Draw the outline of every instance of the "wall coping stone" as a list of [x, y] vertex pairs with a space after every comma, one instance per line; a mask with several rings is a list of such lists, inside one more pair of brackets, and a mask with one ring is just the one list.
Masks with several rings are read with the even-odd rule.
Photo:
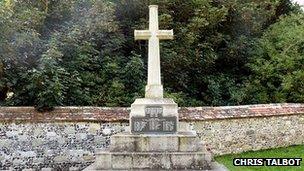
[[[127, 122], [129, 119], [130, 108], [124, 107], [84, 107], [69, 106], [65, 107], [56, 107], [53, 111], [45, 112], [39, 112], [34, 109], [34, 107], [0, 107], [0, 121], [3, 122], [83, 122], [87, 121], [96, 122]], [[274, 104], [264, 104], [250, 105], [230, 106], [208, 107], [179, 107], [179, 117], [181, 121], [200, 121], [207, 120], [230, 119], [254, 117], [263, 117], [278, 116], [295, 115], [304, 114], [304, 103], [278, 103]]]

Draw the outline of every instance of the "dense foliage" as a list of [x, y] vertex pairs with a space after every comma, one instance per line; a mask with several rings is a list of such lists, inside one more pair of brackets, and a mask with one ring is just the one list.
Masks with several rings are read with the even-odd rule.
[[226, 105], [277, 102], [304, 102], [304, 54], [304, 13], [296, 6], [292, 5], [289, 0], [259, 0], [251, 1], [235, 0], [231, 1], [215, 0], [119, 0], [115, 1], [105, 0], [1, 0], [0, 6], [0, 102], [4, 105], [33, 105], [42, 110], [47, 110], [58, 105], [129, 106], [136, 98], [144, 95], [144, 87], [146, 82], [147, 48], [147, 41], [134, 41], [133, 29], [146, 29], [148, 25], [148, 4], [159, 4], [160, 29], [174, 29], [175, 40], [161, 42], [161, 61], [162, 75], [166, 96], [174, 98], [181, 106], [216, 105]]
[[256, 46], [255, 51], [247, 65], [251, 68], [252, 73], [246, 85], [247, 95], [248, 101], [255, 103], [286, 102], [304, 102], [304, 13], [300, 14], [293, 14], [281, 18], [280, 21], [272, 25], [263, 35]]

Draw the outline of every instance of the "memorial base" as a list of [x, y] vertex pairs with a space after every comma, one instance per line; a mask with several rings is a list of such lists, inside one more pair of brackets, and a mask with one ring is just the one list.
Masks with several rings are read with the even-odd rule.
[[131, 105], [130, 120], [130, 126], [132, 134], [171, 134], [181, 130], [177, 130], [178, 122], [178, 107], [176, 103], [172, 99], [168, 98], [140, 98], [135, 100], [135, 102]]
[[96, 153], [96, 161], [92, 165], [85, 169], [86, 171], [103, 170], [219, 170], [226, 170], [214, 162], [210, 153], [205, 150], [204, 146], [196, 135], [195, 133], [186, 132], [167, 135], [136, 135], [128, 133], [123, 133], [111, 136], [111, 144], [108, 150], [102, 151]]

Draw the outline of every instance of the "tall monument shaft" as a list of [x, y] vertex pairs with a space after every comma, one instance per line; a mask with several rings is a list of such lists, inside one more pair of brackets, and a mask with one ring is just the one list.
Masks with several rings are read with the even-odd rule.
[[160, 57], [159, 44], [159, 40], [172, 39], [173, 39], [173, 30], [159, 30], [158, 25], [158, 6], [156, 5], [150, 5], [149, 8], [149, 30], [135, 30], [134, 32], [136, 41], [137, 40], [148, 40], [148, 78], [146, 87], [145, 96], [147, 98], [163, 98], [163, 87], [161, 83]]
[[157, 37], [158, 27], [158, 7], [154, 5], [150, 5], [152, 6], [149, 6], [149, 31], [151, 32], [151, 36], [149, 40], [148, 51], [148, 79], [147, 84], [150, 85], [157, 86], [161, 86], [161, 80], [160, 61], [159, 42], [159, 38]]

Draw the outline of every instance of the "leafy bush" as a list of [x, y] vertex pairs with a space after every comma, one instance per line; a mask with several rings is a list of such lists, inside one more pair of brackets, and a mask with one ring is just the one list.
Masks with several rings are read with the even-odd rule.
[[255, 49], [255, 52], [250, 63], [247, 64], [253, 72], [246, 86], [247, 94], [249, 95], [247, 100], [256, 103], [285, 102], [304, 102], [304, 38], [304, 16], [303, 12], [298, 14], [293, 14], [283, 17], [276, 23], [271, 26], [264, 34], [259, 41]]
[[134, 29], [148, 29], [148, 4], [159, 4], [160, 29], [174, 29], [175, 40], [170, 41], [161, 41], [161, 64], [163, 84], [166, 91], [165, 96], [174, 98], [181, 106], [226, 105], [288, 101], [289, 102], [303, 102], [303, 43], [301, 39], [303, 24], [303, 13], [288, 0], [230, 1], [195, 0], [186, 1], [182, 0], [143, 0], [121, 1], [93, 0], [54, 0], [50, 1], [6, 0], [0, 2], [0, 104], [5, 105], [34, 105], [40, 110], [51, 110], [54, 106], [61, 105], [122, 106], [128, 106], [138, 97], [143, 97], [147, 72], [147, 41], [134, 41]]

